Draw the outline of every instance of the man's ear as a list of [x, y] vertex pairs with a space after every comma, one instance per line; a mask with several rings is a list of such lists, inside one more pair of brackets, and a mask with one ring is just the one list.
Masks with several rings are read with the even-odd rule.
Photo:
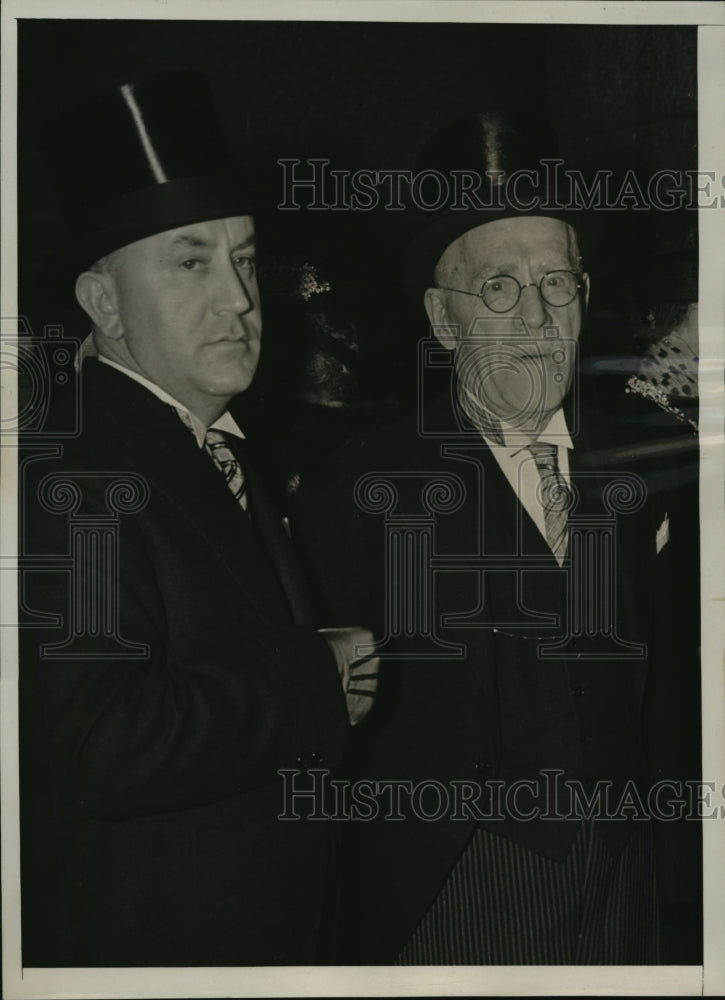
[[454, 326], [450, 323], [446, 306], [444, 290], [432, 287], [425, 290], [424, 303], [432, 331], [443, 347], [449, 350], [454, 350], [458, 344]]
[[106, 272], [98, 271], [85, 271], [77, 277], [75, 288], [75, 293], [78, 302], [91, 319], [95, 328], [104, 335], [112, 339], [120, 339], [123, 335], [123, 326], [118, 312], [114, 281], [111, 275]]

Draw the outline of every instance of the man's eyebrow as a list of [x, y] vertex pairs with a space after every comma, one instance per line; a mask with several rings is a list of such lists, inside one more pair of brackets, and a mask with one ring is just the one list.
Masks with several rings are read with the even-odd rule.
[[578, 262], [574, 262], [568, 257], [563, 257], [557, 261], [556, 259], [540, 264], [540, 270], [544, 273], [548, 273], [561, 270], [571, 270], [575, 272], [578, 270]]
[[171, 242], [171, 247], [180, 246], [187, 246], [197, 248], [213, 248], [217, 243], [197, 236], [186, 234], [178, 234]]
[[[174, 237], [170, 244], [172, 248], [181, 247], [186, 247], [208, 249], [215, 249], [218, 244], [215, 240], [211, 240], [190, 234], [184, 234], [183, 233]], [[237, 253], [240, 251], [256, 248], [256, 239], [252, 236], [246, 240], [242, 241], [232, 248], [231, 253]]]
[[256, 240], [253, 235], [246, 240], [239, 243], [234, 247], [232, 248], [231, 252], [236, 253], [243, 250], [256, 250]]
[[474, 273], [475, 276], [481, 276], [485, 274], [489, 275], [510, 274], [516, 265], [512, 262], [503, 262], [505, 263], [484, 261], [476, 263]]
[[[474, 273], [475, 277], [502, 275], [514, 275], [521, 262], [509, 261], [490, 263], [484, 262], [477, 264]], [[535, 270], [546, 273], [554, 270], [569, 269], [571, 265], [570, 257], [566, 254], [547, 257], [535, 263]]]
[[558, 266], [559, 262], [563, 260], [571, 260], [571, 255], [567, 250], [563, 249], [560, 251], [553, 251], [539, 261], [540, 266]]

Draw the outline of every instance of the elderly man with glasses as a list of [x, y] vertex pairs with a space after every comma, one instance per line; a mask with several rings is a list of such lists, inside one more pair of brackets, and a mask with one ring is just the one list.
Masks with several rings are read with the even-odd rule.
[[[550, 127], [529, 117], [491, 113], [468, 116], [444, 128], [429, 142], [417, 164], [437, 177], [479, 175], [475, 200], [425, 213], [408, 248], [405, 267], [408, 290], [425, 307], [433, 336], [420, 344], [422, 404], [398, 425], [351, 442], [301, 495], [300, 519], [333, 620], [355, 616], [378, 632], [384, 666], [377, 703], [357, 735], [349, 766], [354, 778], [377, 782], [375, 808], [347, 827], [347, 961], [410, 964], [644, 964], [659, 962], [657, 894], [649, 791], [658, 772], [641, 720], [654, 654], [648, 586], [670, 531], [676, 531], [637, 476], [606, 460], [607, 421], [593, 422], [578, 392], [577, 360], [590, 283], [579, 256], [579, 216], [553, 199], [545, 167], [557, 153]], [[450, 380], [430, 405], [424, 405], [431, 370], [449, 367]], [[506, 183], [517, 174], [532, 181], [525, 199], [520, 185]], [[340, 558], [356, 572], [341, 573]]]

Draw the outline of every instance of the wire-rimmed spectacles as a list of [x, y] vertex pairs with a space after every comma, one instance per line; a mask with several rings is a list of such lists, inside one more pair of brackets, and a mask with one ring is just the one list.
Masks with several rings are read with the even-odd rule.
[[581, 274], [567, 269], [557, 269], [544, 274], [539, 282], [529, 282], [522, 285], [514, 276], [503, 274], [492, 276], [484, 281], [479, 292], [475, 292], [443, 286], [436, 286], [444, 290], [451, 291], [474, 296], [480, 298], [491, 311], [499, 313], [507, 312], [517, 305], [524, 289], [531, 286], [536, 286], [544, 302], [554, 307], [563, 307], [569, 305], [575, 298], [582, 287]]

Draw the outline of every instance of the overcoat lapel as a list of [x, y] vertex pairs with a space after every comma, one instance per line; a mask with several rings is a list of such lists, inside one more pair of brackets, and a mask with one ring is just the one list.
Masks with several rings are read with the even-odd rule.
[[[556, 632], [555, 621], [561, 624], [564, 576], [540, 531], [512, 488], [491, 451], [447, 391], [433, 404], [436, 413], [431, 423], [451, 431], [451, 437], [444, 443], [474, 459], [482, 471], [477, 478], [473, 464], [439, 458], [438, 465], [462, 476], [469, 497], [456, 515], [440, 517], [438, 536], [446, 551], [475, 555], [471, 550], [472, 540], [480, 535], [480, 524], [483, 531], [483, 550], [487, 555], [510, 557], [513, 567], [519, 555], [536, 557], [537, 567], [523, 572], [493, 572], [485, 574], [486, 593], [484, 599], [491, 621], [515, 623], [517, 619], [531, 627], [536, 625], [536, 614], [547, 616], [541, 619], [542, 633]], [[525, 609], [535, 614], [520, 614]]]
[[209, 547], [232, 576], [262, 620], [271, 625], [270, 608], [284, 606], [284, 594], [270, 564], [270, 559], [247, 517], [224, 482], [222, 476], [172, 408], [135, 381], [109, 367], [99, 363], [85, 362], [91, 367], [84, 379], [89, 392], [100, 394], [96, 404], [104, 407], [113, 438], [105, 442], [111, 469], [116, 456], [146, 479], [157, 496], [162, 494], [171, 507], [189, 522], [189, 527], [203, 536]]
[[251, 466], [242, 442], [236, 439], [230, 442], [233, 450], [241, 464], [247, 481], [251, 521], [274, 567], [281, 586], [285, 594], [295, 624], [317, 625], [315, 612], [307, 590], [300, 566], [282, 526], [281, 518], [259, 478]]

